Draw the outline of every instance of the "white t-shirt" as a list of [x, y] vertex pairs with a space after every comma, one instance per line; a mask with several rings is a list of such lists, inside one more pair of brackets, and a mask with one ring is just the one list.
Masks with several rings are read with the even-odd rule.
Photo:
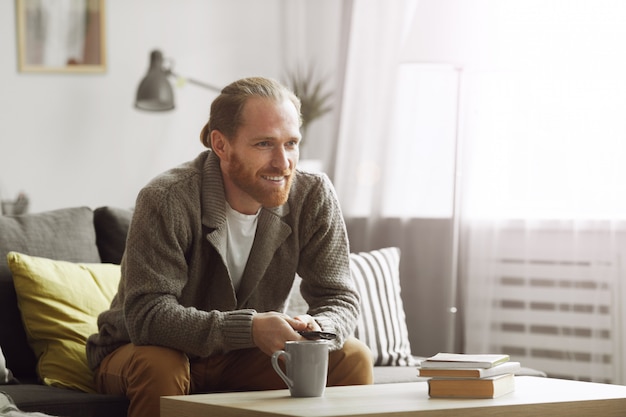
[[256, 232], [260, 210], [256, 214], [250, 215], [243, 214], [233, 209], [226, 202], [226, 213], [228, 230], [227, 239], [227, 265], [234, 288], [238, 290], [245, 267], [247, 263]]

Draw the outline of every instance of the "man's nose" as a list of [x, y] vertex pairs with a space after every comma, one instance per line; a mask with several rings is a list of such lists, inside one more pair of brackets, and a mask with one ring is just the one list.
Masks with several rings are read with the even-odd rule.
[[277, 147], [273, 155], [272, 165], [276, 168], [283, 170], [289, 169], [290, 165], [289, 155], [287, 150], [282, 147]]

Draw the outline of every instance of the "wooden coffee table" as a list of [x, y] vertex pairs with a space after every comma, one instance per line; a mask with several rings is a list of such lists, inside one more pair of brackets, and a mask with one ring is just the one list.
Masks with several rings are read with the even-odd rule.
[[327, 388], [322, 398], [292, 398], [287, 390], [207, 394], [161, 397], [161, 417], [191, 417], [212, 416], [229, 417], [233, 416], [250, 417], [285, 416], [316, 417], [348, 416], [357, 417], [380, 415], [436, 417], [443, 416], [483, 417], [494, 416], [561, 416], [565, 417], [580, 416], [626, 416], [626, 386], [593, 383], [535, 377], [516, 377], [516, 388], [514, 392], [495, 399], [429, 399], [427, 382], [339, 387]]

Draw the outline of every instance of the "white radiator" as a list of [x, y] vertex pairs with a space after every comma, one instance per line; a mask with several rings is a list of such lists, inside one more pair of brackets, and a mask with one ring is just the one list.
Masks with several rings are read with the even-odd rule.
[[466, 350], [506, 353], [526, 366], [542, 370], [552, 377], [611, 383], [623, 383], [620, 372], [623, 353], [621, 342], [623, 336], [621, 313], [620, 263], [616, 254], [614, 241], [609, 245], [599, 244], [598, 235], [591, 232], [567, 232], [556, 230], [529, 231], [520, 229], [499, 231], [491, 256], [481, 258], [475, 253], [472, 258], [471, 279], [484, 283], [491, 282], [491, 286], [478, 285], [472, 289], [466, 308], [467, 314]]

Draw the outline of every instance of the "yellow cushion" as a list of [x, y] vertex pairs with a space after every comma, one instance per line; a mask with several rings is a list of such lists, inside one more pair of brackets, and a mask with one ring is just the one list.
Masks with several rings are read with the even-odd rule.
[[112, 264], [80, 264], [25, 255], [11, 251], [7, 256], [8, 265], [12, 272], [19, 306], [29, 343], [38, 358], [38, 373], [44, 384], [90, 392], [95, 392], [93, 373], [88, 367], [85, 350], [86, 340], [90, 335], [97, 332], [97, 316], [109, 307], [112, 299], [116, 293], [120, 277], [120, 266]]

